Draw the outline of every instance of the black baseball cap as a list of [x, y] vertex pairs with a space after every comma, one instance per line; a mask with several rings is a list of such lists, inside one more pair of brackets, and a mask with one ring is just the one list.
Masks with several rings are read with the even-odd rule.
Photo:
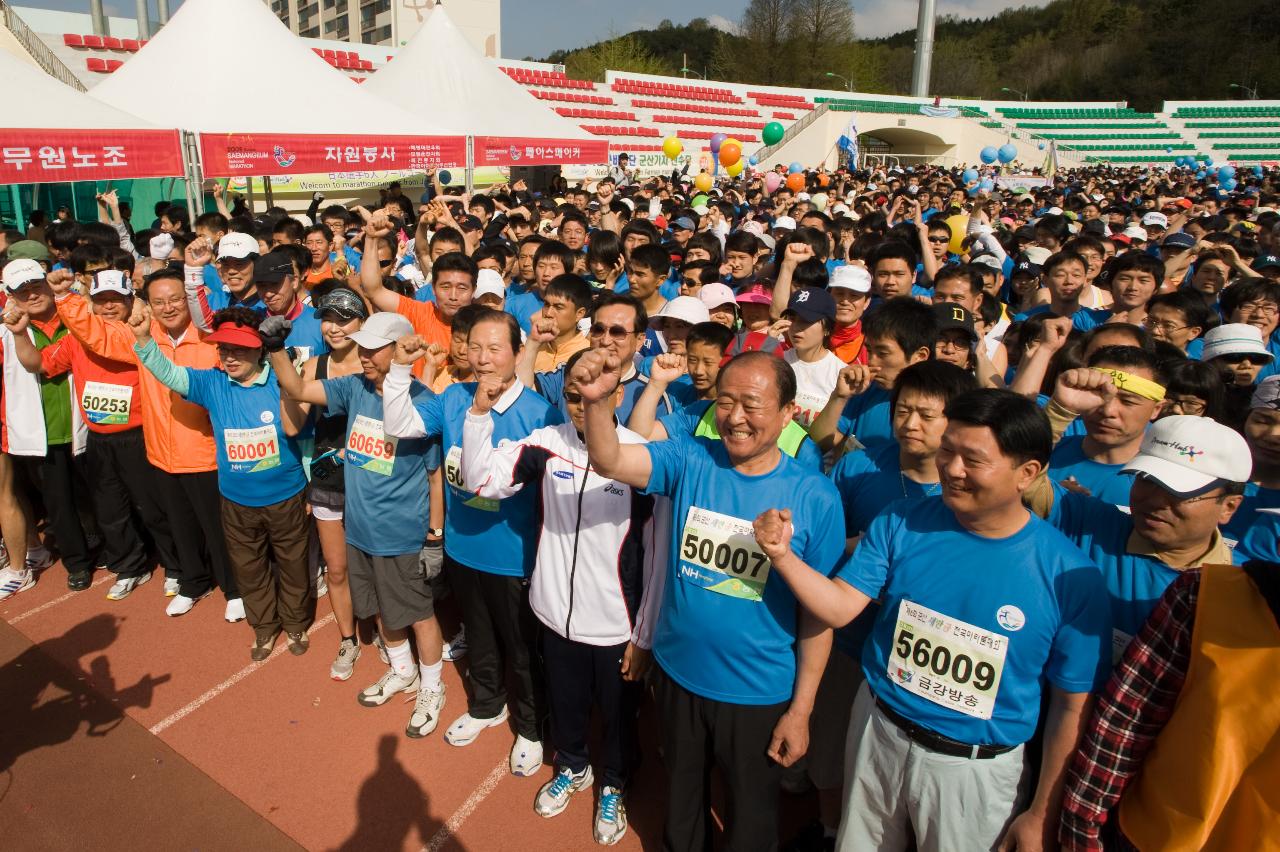
[[953, 303], [933, 303], [932, 308], [936, 318], [939, 333], [955, 329], [963, 330], [972, 342], [977, 342], [978, 338], [973, 316], [970, 312], [960, 305]]
[[273, 251], [257, 258], [254, 262], [253, 282], [257, 283], [276, 284], [284, 281], [286, 277], [294, 274], [294, 266], [291, 258], [283, 252]]
[[786, 313], [794, 314], [803, 321], [810, 323], [823, 319], [834, 322], [836, 317], [836, 309], [834, 299], [827, 290], [816, 288], [802, 288], [794, 292], [791, 296], [786, 309]]

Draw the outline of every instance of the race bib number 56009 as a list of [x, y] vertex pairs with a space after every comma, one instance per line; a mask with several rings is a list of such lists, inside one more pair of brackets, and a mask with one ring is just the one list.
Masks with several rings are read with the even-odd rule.
[[688, 511], [680, 539], [678, 571], [682, 579], [716, 593], [758, 602], [762, 597], [772, 564], [756, 542], [751, 522], [738, 518], [691, 506]]
[[890, 680], [899, 688], [966, 715], [982, 719], [991, 719], [1010, 640], [1002, 635], [973, 626], [908, 600], [900, 602], [887, 670]]

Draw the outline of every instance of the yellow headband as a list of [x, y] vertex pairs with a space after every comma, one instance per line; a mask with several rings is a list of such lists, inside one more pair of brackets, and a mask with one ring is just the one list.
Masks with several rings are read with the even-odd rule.
[[1166, 389], [1161, 385], [1153, 381], [1114, 368], [1093, 367], [1092, 369], [1110, 376], [1117, 389], [1127, 391], [1156, 402], [1162, 401], [1165, 397]]

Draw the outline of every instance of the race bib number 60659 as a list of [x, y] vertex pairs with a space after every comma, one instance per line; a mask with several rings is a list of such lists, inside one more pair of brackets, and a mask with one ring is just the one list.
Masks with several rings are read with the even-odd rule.
[[716, 593], [758, 602], [762, 597], [772, 564], [756, 542], [751, 522], [691, 505], [688, 511], [679, 544], [679, 574], [682, 579]]

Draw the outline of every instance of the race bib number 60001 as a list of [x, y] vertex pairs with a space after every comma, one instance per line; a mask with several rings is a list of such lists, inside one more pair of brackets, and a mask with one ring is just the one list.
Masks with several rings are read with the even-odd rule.
[[240, 473], [251, 473], [265, 471], [279, 466], [281, 462], [278, 438], [274, 424], [247, 429], [224, 429], [224, 440], [230, 471]]
[[1003, 635], [979, 628], [907, 600], [900, 603], [887, 669], [890, 680], [898, 687], [935, 703], [972, 717], [991, 719], [1010, 640]]
[[688, 510], [679, 545], [679, 574], [682, 579], [716, 593], [757, 602], [761, 600], [772, 564], [757, 543], [751, 522], [692, 506]]

